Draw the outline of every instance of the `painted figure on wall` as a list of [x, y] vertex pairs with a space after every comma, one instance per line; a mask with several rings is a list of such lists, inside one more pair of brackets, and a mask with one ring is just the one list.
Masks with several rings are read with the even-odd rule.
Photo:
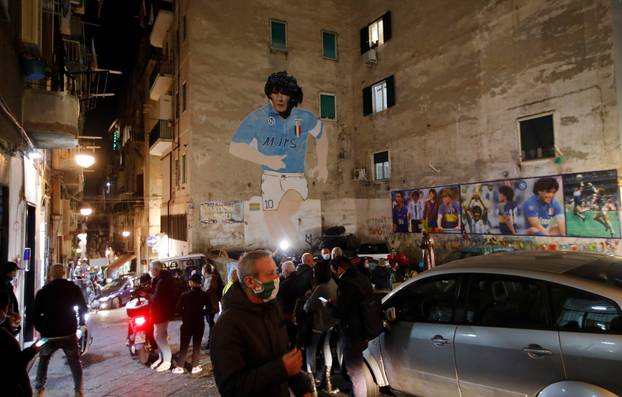
[[230, 144], [230, 153], [237, 157], [260, 165], [263, 171], [261, 188], [262, 192], [262, 204], [265, 221], [272, 238], [277, 242], [282, 239], [301, 240], [302, 237], [292, 219], [308, 196], [308, 188], [305, 173], [305, 161], [308, 137], [312, 136], [316, 142], [317, 165], [308, 174], [322, 182], [326, 182], [328, 174], [327, 165], [328, 141], [321, 121], [309, 111], [298, 108], [303, 99], [303, 93], [295, 78], [283, 71], [271, 74], [265, 83], [264, 92], [269, 101], [266, 105], [252, 112], [244, 119], [234, 135]]
[[408, 212], [407, 208], [404, 204], [404, 195], [401, 191], [395, 192], [395, 198], [392, 211], [393, 227], [393, 233], [408, 233], [409, 230], [408, 225]]
[[535, 183], [533, 187], [533, 195], [524, 203], [523, 210], [525, 216], [527, 229], [527, 234], [532, 235], [545, 236], [549, 235], [558, 236], [563, 236], [567, 233], [565, 231], [564, 212], [560, 203], [555, 199], [555, 195], [560, 187], [556, 178], [540, 178]]

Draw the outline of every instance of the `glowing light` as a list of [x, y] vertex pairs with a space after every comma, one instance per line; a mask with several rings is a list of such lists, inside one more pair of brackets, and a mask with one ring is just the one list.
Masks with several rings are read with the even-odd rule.
[[125, 238], [130, 236], [130, 232], [126, 230], [122, 231], [122, 236], [125, 237]]
[[279, 244], [280, 249], [284, 251], [288, 249], [290, 246], [290, 242], [287, 240], [282, 240]]
[[134, 319], [134, 321], [137, 326], [141, 326], [145, 324], [146, 322], [146, 318], [141, 316]]
[[86, 168], [88, 168], [92, 166], [95, 162], [95, 158], [93, 155], [81, 153], [76, 155], [75, 158], [76, 163], [81, 167]]
[[91, 215], [93, 211], [92, 208], [86, 207], [82, 208], [80, 210], [81, 215], [86, 216], [87, 216]]

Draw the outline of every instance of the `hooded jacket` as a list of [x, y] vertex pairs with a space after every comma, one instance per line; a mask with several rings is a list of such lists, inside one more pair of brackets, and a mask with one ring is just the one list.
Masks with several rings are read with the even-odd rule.
[[173, 317], [176, 301], [175, 287], [173, 279], [170, 273], [166, 270], [162, 270], [158, 276], [153, 279], [152, 283], [154, 291], [150, 297], [150, 312], [153, 324], [158, 324], [170, 321]]
[[276, 300], [260, 304], [252, 303], [247, 297], [240, 284], [236, 281], [223, 299], [224, 310], [215, 325], [211, 347], [211, 356], [216, 384], [222, 397], [242, 397], [246, 396], [263, 397], [289, 397], [289, 387], [298, 397], [311, 391], [310, 383], [306, 375], [301, 372], [289, 378], [281, 358], [288, 351], [288, 341], [286, 328], [280, 308]]

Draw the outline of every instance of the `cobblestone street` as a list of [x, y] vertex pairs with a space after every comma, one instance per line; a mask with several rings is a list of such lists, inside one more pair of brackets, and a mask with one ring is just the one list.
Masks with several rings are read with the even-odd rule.
[[[89, 352], [82, 357], [84, 372], [84, 389], [86, 397], [121, 396], [151, 396], [219, 396], [213, 380], [209, 355], [203, 354], [201, 358], [203, 372], [197, 376], [190, 376], [189, 374], [175, 375], [170, 372], [158, 373], [141, 364], [130, 355], [125, 344], [127, 321], [125, 307], [120, 309], [91, 313], [89, 324], [94, 339]], [[62, 351], [56, 351], [50, 364], [45, 397], [60, 397], [73, 396], [73, 383], [70, 371]], [[179, 350], [179, 321], [169, 324], [169, 338], [174, 354]], [[34, 385], [37, 361], [30, 372], [31, 381]]]

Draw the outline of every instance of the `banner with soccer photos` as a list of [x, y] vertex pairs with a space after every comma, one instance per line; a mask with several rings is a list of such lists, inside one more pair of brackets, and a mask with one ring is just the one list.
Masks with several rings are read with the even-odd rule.
[[418, 233], [425, 231], [436, 233], [461, 233], [462, 223], [461, 217], [459, 185], [451, 185], [396, 191], [391, 192], [392, 204], [393, 233]]

